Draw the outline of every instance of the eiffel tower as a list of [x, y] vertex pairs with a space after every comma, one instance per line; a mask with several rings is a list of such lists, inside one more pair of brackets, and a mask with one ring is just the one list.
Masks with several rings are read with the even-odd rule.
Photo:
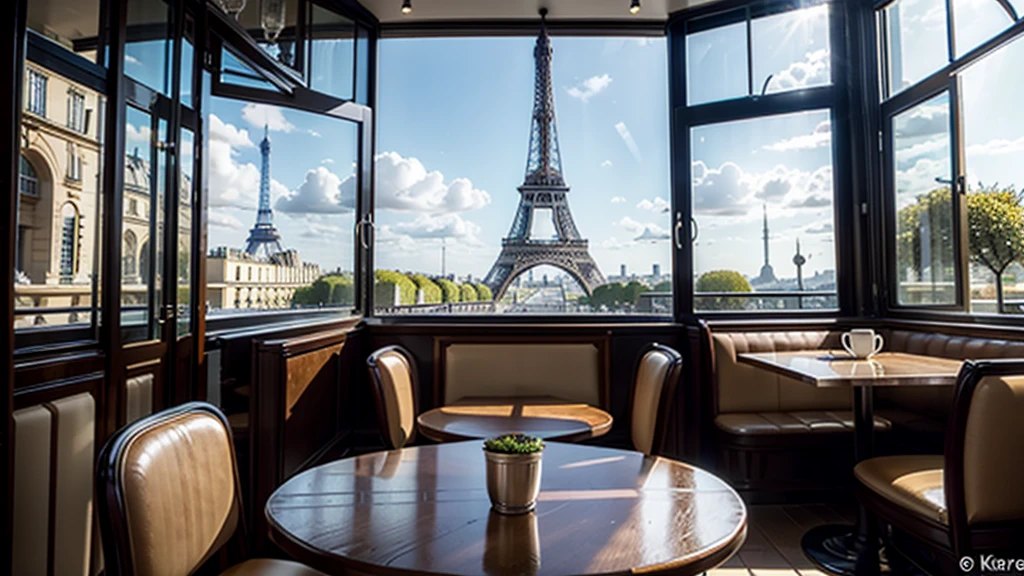
[[[519, 188], [520, 202], [508, 236], [502, 240], [502, 252], [483, 281], [493, 292], [495, 300], [499, 300], [512, 281], [526, 270], [539, 265], [550, 265], [562, 269], [573, 277], [589, 295], [598, 286], [604, 284], [606, 280], [588, 251], [588, 240], [581, 238], [570, 211], [567, 196], [570, 189], [564, 181], [558, 143], [552, 82], [552, 49], [545, 23], [546, 9], [541, 9], [541, 29], [534, 48], [535, 70], [534, 100], [528, 158], [524, 182]], [[537, 208], [549, 210], [557, 238], [547, 239], [531, 239], [531, 231]]]
[[265, 125], [265, 136], [260, 145], [262, 159], [261, 166], [261, 175], [259, 195], [259, 205], [256, 223], [252, 229], [246, 242], [245, 252], [252, 256], [262, 257], [270, 260], [277, 256], [285, 251], [280, 242], [280, 235], [273, 224], [273, 214], [270, 204], [270, 145], [268, 129]]

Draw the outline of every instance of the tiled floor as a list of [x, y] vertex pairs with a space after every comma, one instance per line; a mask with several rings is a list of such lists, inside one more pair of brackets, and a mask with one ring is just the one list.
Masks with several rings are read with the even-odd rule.
[[734, 557], [717, 569], [708, 572], [708, 576], [828, 576], [816, 568], [805, 556], [800, 546], [802, 535], [809, 529], [820, 524], [833, 523], [852, 523], [855, 513], [854, 504], [808, 505], [767, 506], [761, 505], [748, 507], [749, 521], [746, 541], [740, 551]]

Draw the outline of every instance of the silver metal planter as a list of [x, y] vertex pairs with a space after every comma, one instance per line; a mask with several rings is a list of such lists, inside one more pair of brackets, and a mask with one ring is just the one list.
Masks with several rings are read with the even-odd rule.
[[534, 510], [540, 487], [542, 452], [527, 454], [511, 454], [495, 453], [484, 450], [486, 457], [487, 490], [494, 510], [502, 514], [514, 515], [527, 513]]

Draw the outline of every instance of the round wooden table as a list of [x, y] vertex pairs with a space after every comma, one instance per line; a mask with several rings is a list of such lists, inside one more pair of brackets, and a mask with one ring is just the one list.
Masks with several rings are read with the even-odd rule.
[[414, 447], [341, 460], [303, 472], [284, 483], [270, 498], [265, 509], [274, 541], [293, 558], [326, 573], [486, 575], [507, 574], [628, 574], [639, 571], [695, 575], [720, 565], [738, 550], [746, 536], [747, 512], [738, 494], [722, 480], [691, 465], [634, 452], [573, 444], [549, 443], [544, 452], [541, 491], [535, 512], [520, 516], [504, 516], [491, 512], [485, 484], [485, 462], [480, 441]]
[[440, 442], [483, 439], [506, 433], [519, 432], [555, 441], [573, 442], [603, 435], [612, 428], [613, 417], [603, 410], [583, 403], [573, 402], [552, 397], [522, 397], [518, 398], [463, 398], [452, 405], [438, 408], [422, 413], [417, 420], [419, 432], [431, 439]]

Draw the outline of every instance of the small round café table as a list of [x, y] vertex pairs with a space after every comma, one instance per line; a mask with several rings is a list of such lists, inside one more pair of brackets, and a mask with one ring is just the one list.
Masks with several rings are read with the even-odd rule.
[[535, 511], [521, 516], [505, 516], [491, 511], [485, 481], [485, 457], [479, 440], [417, 447], [374, 453], [340, 460], [305, 471], [288, 480], [270, 496], [265, 510], [273, 540], [291, 557], [327, 574], [428, 575], [480, 575], [527, 574], [574, 575], [652, 573], [695, 575], [722, 564], [740, 548], [746, 536], [747, 516], [745, 506], [735, 491], [716, 476], [686, 464], [641, 453], [575, 444], [548, 443], [543, 453], [541, 489]]
[[418, 430], [430, 439], [440, 442], [447, 442], [488, 438], [506, 433], [518, 432], [554, 441], [574, 442], [600, 436], [608, 432], [612, 428], [613, 418], [609, 413], [588, 404], [564, 400], [553, 397], [542, 397], [487, 398], [479, 397], [463, 398], [451, 405], [433, 409], [423, 413], [417, 418]]

